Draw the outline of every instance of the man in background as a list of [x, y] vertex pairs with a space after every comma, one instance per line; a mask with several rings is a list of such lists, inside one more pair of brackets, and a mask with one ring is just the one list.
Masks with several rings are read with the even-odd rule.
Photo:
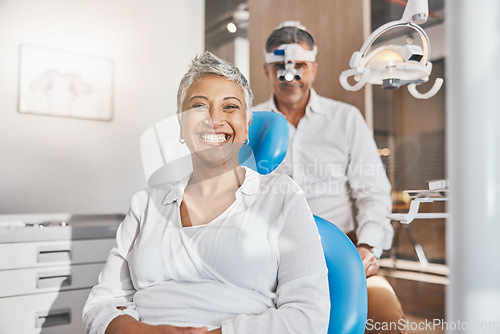
[[392, 288], [384, 277], [376, 275], [379, 269], [379, 259], [384, 249], [390, 249], [394, 231], [386, 216], [391, 210], [390, 186], [373, 138], [359, 110], [351, 105], [320, 96], [312, 88], [319, 66], [315, 61], [317, 50], [313, 36], [298, 22], [289, 22], [284, 23], [271, 33], [266, 42], [265, 50], [266, 62], [263, 68], [274, 92], [269, 100], [254, 107], [254, 111], [269, 110], [283, 114], [289, 123], [289, 146], [285, 159], [275, 172], [290, 175], [301, 187], [305, 193], [310, 207], [313, 213], [332, 222], [352, 239], [362, 259], [367, 279], [368, 295], [368, 315], [367, 332], [374, 333], [372, 329], [390, 323], [399, 329], [383, 333], [400, 333], [404, 331], [397, 325], [404, 316], [400, 303]]

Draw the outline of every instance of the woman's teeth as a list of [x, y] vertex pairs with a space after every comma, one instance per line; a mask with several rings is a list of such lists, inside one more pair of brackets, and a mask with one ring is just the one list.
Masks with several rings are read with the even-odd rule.
[[226, 141], [226, 134], [200, 134], [199, 137], [204, 141], [210, 143], [221, 143]]

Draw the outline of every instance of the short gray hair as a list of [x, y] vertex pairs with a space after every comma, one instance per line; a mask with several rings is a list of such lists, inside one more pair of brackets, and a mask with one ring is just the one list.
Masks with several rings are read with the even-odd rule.
[[201, 55], [197, 56], [193, 59], [189, 69], [180, 82], [177, 94], [177, 114], [182, 113], [182, 104], [188, 89], [189, 89], [196, 80], [208, 75], [217, 75], [223, 77], [236, 83], [243, 89], [246, 106], [246, 119], [248, 123], [252, 118], [252, 106], [253, 94], [247, 80], [237, 67], [232, 64], [231, 63], [221, 59], [208, 51], [206, 51]]
[[292, 44], [305, 43], [309, 46], [311, 50], [315, 47], [315, 43], [314, 39], [311, 34], [304, 30], [298, 27], [290, 26], [286, 26], [281, 28], [274, 30], [267, 39], [265, 47], [266, 52], [270, 52], [277, 47], [284, 44]]

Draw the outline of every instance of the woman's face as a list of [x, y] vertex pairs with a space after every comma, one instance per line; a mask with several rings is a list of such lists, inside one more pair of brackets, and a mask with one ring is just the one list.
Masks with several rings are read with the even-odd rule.
[[187, 91], [183, 103], [183, 109], [181, 127], [181, 134], [193, 157], [193, 164], [200, 162], [213, 165], [227, 165], [231, 166], [238, 163], [238, 152], [248, 135], [248, 125], [246, 121], [246, 105], [242, 88], [236, 83], [220, 76], [214, 75], [207, 75], [195, 81]]

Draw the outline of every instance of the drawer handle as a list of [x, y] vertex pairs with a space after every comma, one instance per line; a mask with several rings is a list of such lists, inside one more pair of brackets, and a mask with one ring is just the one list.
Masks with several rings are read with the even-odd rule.
[[41, 328], [57, 326], [69, 324], [71, 323], [71, 308], [66, 308], [64, 309], [53, 310], [42, 312], [37, 312], [35, 316], [35, 322], [36, 328]]
[[71, 261], [72, 256], [71, 245], [67, 245], [65, 246], [51, 246], [39, 247], [37, 251], [38, 251], [37, 258], [37, 262], [50, 262], [67, 261]]
[[36, 288], [39, 289], [58, 287], [62, 287], [71, 285], [71, 279], [72, 281], [71, 273], [67, 271], [62, 272], [49, 272], [41, 273], [37, 274], [36, 281]]

